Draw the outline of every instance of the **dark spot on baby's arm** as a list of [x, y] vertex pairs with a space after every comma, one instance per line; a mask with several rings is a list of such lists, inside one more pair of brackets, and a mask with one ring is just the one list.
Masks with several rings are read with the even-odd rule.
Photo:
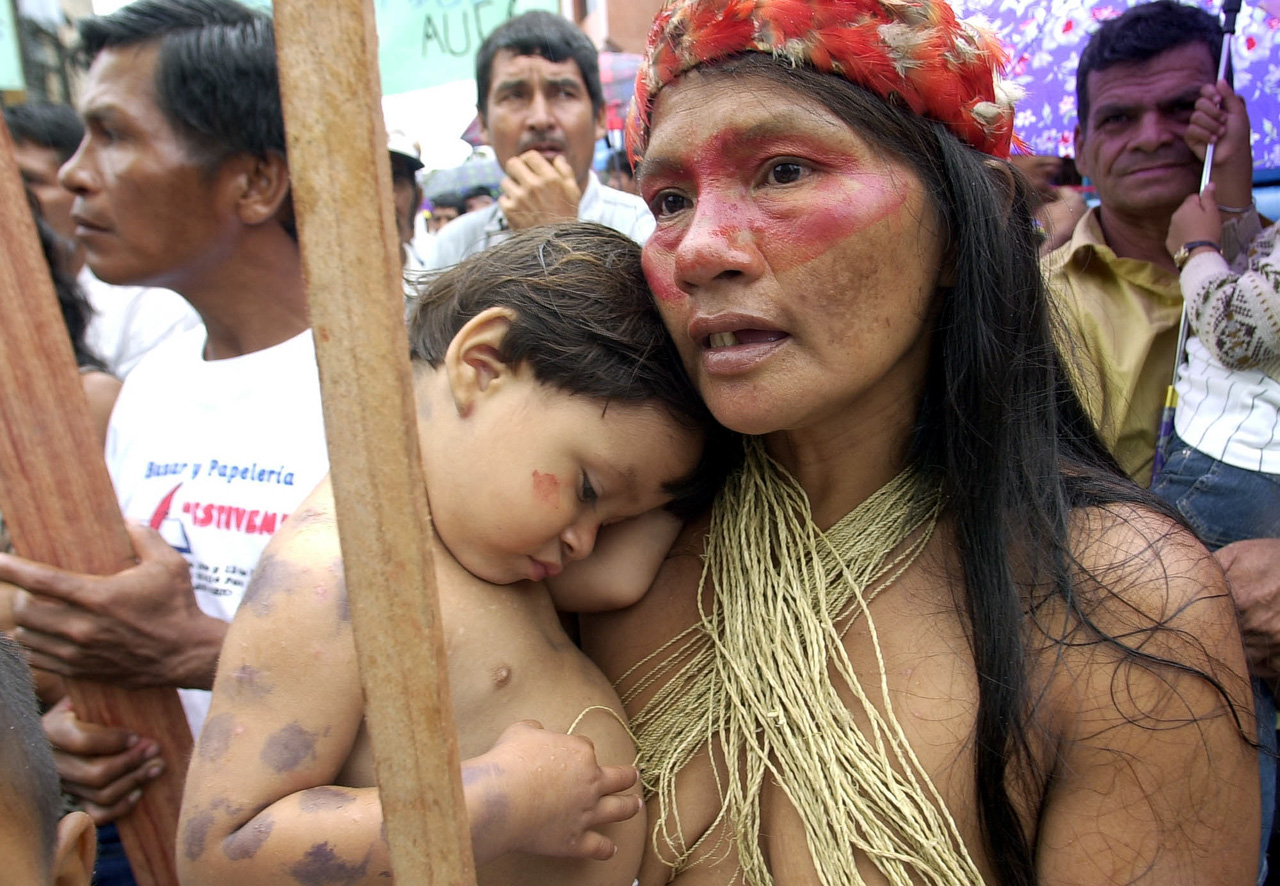
[[348, 863], [338, 856], [328, 842], [313, 845], [299, 861], [289, 868], [289, 872], [295, 881], [306, 886], [348, 886], [357, 882], [364, 877], [368, 867], [372, 848], [360, 864]]
[[295, 721], [272, 734], [266, 741], [260, 755], [260, 760], [279, 774], [295, 769], [308, 758], [315, 760], [315, 746], [319, 733], [307, 730]]
[[197, 748], [200, 758], [211, 761], [217, 761], [225, 754], [228, 749], [234, 734], [235, 724], [233, 715], [229, 713], [221, 713], [210, 718], [205, 724], [201, 733]]
[[274, 820], [269, 812], [263, 811], [223, 841], [223, 852], [230, 861], [237, 861], [253, 858], [269, 837], [274, 827]]
[[246, 663], [232, 673], [231, 686], [234, 694], [241, 698], [263, 698], [272, 692], [273, 686], [263, 680], [261, 670]]
[[322, 786], [303, 791], [299, 795], [300, 810], [305, 813], [323, 812], [341, 809], [355, 802], [357, 798], [354, 794], [336, 787]]
[[[510, 811], [507, 796], [504, 792], [480, 789], [473, 809], [471, 799], [468, 800], [468, 811], [471, 815], [473, 833], [480, 833], [496, 827], [505, 827]], [[504, 776], [503, 767], [491, 763], [481, 764], [471, 764], [463, 763], [461, 777], [462, 784], [467, 787], [479, 784], [487, 780], [501, 782]]]
[[288, 560], [271, 554], [264, 554], [259, 561], [246, 589], [241, 606], [246, 607], [256, 615], [261, 617], [271, 614], [276, 597], [283, 593], [288, 593], [296, 576], [296, 566]]
[[208, 834], [214, 822], [214, 812], [206, 810], [190, 818], [184, 827], [182, 837], [184, 856], [191, 861], [195, 861], [203, 855]]

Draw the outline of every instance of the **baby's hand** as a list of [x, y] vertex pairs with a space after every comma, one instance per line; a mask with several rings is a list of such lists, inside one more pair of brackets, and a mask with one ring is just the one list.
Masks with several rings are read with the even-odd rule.
[[599, 766], [592, 741], [584, 737], [549, 732], [534, 721], [521, 721], [506, 728], [490, 751], [473, 762], [483, 768], [471, 776], [464, 768], [464, 778], [493, 778], [495, 793], [489, 792], [486, 817], [501, 836], [505, 851], [521, 851], [545, 856], [605, 860], [615, 855], [616, 844], [595, 828], [629, 819], [640, 811], [643, 803], [637, 794], [624, 794], [637, 782], [638, 774], [634, 766]]
[[1170, 254], [1174, 254], [1186, 243], [1196, 240], [1207, 240], [1217, 243], [1221, 243], [1222, 225], [1216, 202], [1216, 186], [1211, 182], [1201, 194], [1193, 194], [1187, 197], [1172, 217], [1166, 241], [1166, 246]]
[[1208, 144], [1216, 144], [1214, 160], [1215, 169], [1248, 156], [1251, 169], [1250, 131], [1247, 109], [1243, 98], [1236, 94], [1224, 80], [1214, 84], [1203, 86], [1185, 133], [1185, 139], [1197, 157], [1203, 161]]

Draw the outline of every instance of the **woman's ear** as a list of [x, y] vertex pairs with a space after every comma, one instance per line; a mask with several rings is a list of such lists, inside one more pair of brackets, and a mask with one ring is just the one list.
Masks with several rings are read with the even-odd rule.
[[480, 312], [461, 327], [451, 341], [444, 358], [444, 367], [458, 415], [466, 416], [479, 400], [493, 392], [504, 379], [514, 374], [513, 369], [504, 359], [502, 345], [516, 316], [512, 309], [504, 307], [491, 307]]
[[235, 196], [237, 214], [244, 223], [250, 225], [259, 225], [276, 218], [288, 202], [290, 195], [290, 178], [287, 163], [283, 156], [270, 151], [264, 158], [243, 154], [236, 158], [237, 166], [235, 178], [237, 189]]

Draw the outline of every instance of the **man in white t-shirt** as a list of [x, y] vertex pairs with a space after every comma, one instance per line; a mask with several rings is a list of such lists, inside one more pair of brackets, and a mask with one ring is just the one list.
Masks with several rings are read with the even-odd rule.
[[[112, 284], [166, 287], [182, 294], [204, 325], [172, 337], [145, 357], [125, 382], [108, 427], [107, 462], [123, 513], [137, 524], [130, 530], [140, 564], [111, 577], [78, 576], [12, 557], [0, 557], [0, 578], [29, 589], [15, 596], [16, 634], [35, 666], [74, 678], [91, 678], [128, 686], [179, 687], [193, 730], [200, 727], [224, 634], [265, 544], [328, 470], [319, 389], [291, 201], [271, 18], [229, 0], [138, 0], [108, 16], [83, 18], [78, 25], [83, 53], [92, 60], [80, 94], [86, 137], [59, 175], [74, 198], [75, 233], [96, 276]], [[78, 797], [100, 825], [128, 811], [162, 762], [151, 738], [81, 721], [62, 704], [46, 716], [46, 729], [59, 754], [65, 789]]]
[[477, 104], [484, 135], [506, 173], [498, 203], [461, 216], [439, 232], [429, 268], [447, 268], [505, 238], [510, 232], [541, 224], [577, 219], [602, 223], [643, 244], [654, 229], [654, 218], [641, 198], [603, 185], [591, 169], [595, 142], [605, 133], [605, 107], [599, 77], [598, 52], [583, 32], [567, 19], [545, 11], [532, 11], [508, 20], [488, 36], [476, 55]]
[[48, 103], [31, 103], [3, 108], [4, 119], [14, 141], [16, 159], [25, 185], [35, 196], [46, 220], [67, 247], [67, 270], [75, 276], [94, 311], [85, 333], [85, 344], [113, 375], [123, 380], [145, 353], [173, 334], [199, 326], [199, 316], [182, 297], [168, 289], [138, 286], [113, 286], [99, 280], [85, 264], [84, 248], [75, 241], [75, 225], [71, 211], [74, 194], [58, 181], [59, 168], [73, 156], [84, 136], [84, 126], [71, 106]]

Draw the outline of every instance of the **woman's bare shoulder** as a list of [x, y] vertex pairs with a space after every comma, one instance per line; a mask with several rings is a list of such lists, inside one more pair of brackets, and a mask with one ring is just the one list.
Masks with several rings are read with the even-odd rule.
[[1076, 576], [1069, 593], [1056, 593], [1032, 612], [1040, 641], [1037, 660], [1045, 680], [1038, 698], [1037, 717], [1056, 737], [1056, 756], [1039, 820], [1037, 866], [1042, 881], [1059, 883], [1128, 882], [1147, 876], [1153, 882], [1242, 882], [1256, 860], [1258, 792], [1256, 755], [1245, 735], [1252, 735], [1249, 684], [1234, 609], [1221, 569], [1189, 531], [1169, 517], [1138, 505], [1110, 505], [1076, 511], [1070, 533]]
[[1082, 612], [1112, 628], [1141, 630], [1146, 623], [1192, 630], [1213, 627], [1213, 637], [1234, 633], [1234, 611], [1224, 573], [1214, 558], [1187, 528], [1171, 517], [1138, 504], [1123, 503], [1077, 509], [1073, 514], [1069, 540], [1078, 602]]

